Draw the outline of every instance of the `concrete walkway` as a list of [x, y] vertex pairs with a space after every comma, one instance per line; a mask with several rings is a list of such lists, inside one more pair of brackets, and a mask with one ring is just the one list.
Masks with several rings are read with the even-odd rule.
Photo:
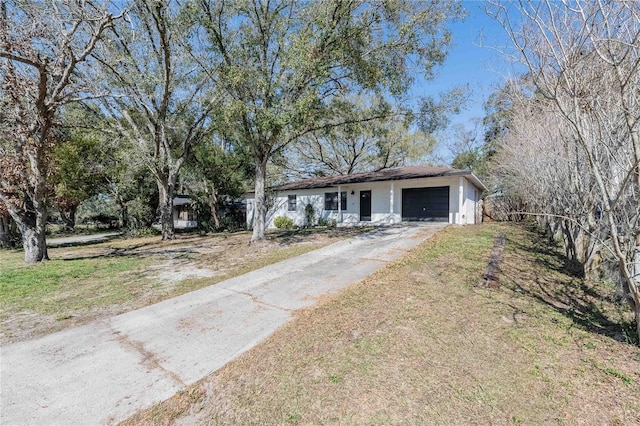
[[47, 246], [54, 247], [70, 245], [77, 245], [93, 243], [98, 243], [107, 241], [121, 235], [121, 232], [112, 232], [110, 233], [106, 233], [83, 235], [76, 235], [68, 237], [52, 238], [47, 238]]
[[193, 383], [211, 373], [254, 346], [292, 318], [294, 311], [314, 304], [320, 296], [332, 293], [367, 276], [430, 236], [443, 224], [406, 227], [382, 228], [187, 294], [150, 306], [105, 320], [47, 335], [37, 339], [8, 345], [2, 348], [0, 365], [1, 397], [0, 423], [7, 425], [82, 425], [109, 424], [125, 419], [137, 410], [170, 397], [186, 385]]

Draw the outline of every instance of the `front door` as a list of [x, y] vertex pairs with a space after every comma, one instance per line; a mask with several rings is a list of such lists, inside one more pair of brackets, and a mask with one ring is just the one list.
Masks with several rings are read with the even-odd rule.
[[371, 221], [371, 190], [367, 191], [360, 191], [360, 221]]

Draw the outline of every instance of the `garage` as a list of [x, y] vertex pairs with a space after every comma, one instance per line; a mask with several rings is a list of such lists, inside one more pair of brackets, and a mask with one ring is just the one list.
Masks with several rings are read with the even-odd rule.
[[449, 186], [442, 186], [443, 187], [408, 188], [402, 190], [402, 221], [440, 221], [449, 222], [449, 198], [450, 190]]

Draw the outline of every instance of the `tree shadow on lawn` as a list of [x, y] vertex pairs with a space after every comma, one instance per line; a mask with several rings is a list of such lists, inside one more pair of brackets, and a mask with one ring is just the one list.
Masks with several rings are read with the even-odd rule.
[[577, 265], [569, 260], [560, 251], [555, 242], [550, 242], [548, 238], [534, 231], [527, 233], [531, 237], [530, 244], [518, 242], [508, 238], [506, 244], [532, 255], [536, 264], [546, 270], [556, 272], [558, 274], [540, 273], [540, 269], [528, 266], [526, 261], [516, 259], [503, 266], [503, 275], [512, 291], [529, 296], [568, 318], [576, 325], [586, 331], [603, 335], [613, 339], [637, 345], [638, 340], [633, 319], [625, 319], [621, 313], [623, 307], [613, 301], [612, 292], [600, 283], [585, 280], [581, 265]]
[[[82, 244], [76, 244], [65, 246], [69, 248], [96, 245], [95, 250], [87, 254], [77, 253], [68, 253], [69, 256], [58, 258], [65, 261], [121, 257], [129, 257], [133, 258], [159, 255], [180, 258], [202, 254], [197, 250], [197, 246], [222, 244], [241, 245], [250, 245], [250, 234], [244, 230], [238, 233], [224, 233], [204, 235], [194, 234], [184, 234], [174, 240], [168, 241], [147, 241], [123, 247], [99, 247], [98, 243], [106, 244], [105, 241]], [[348, 238], [360, 235], [366, 236], [367, 231], [371, 231], [372, 228], [301, 228], [286, 230], [270, 230], [267, 234], [266, 245], [273, 244], [284, 246], [289, 246], [306, 242], [315, 243], [313, 236], [324, 237], [335, 239]], [[247, 234], [246, 241], [229, 238], [239, 234]], [[59, 246], [52, 248], [56, 249], [65, 247]]]
[[298, 228], [294, 229], [287, 229], [270, 231], [266, 236], [268, 242], [275, 242], [277, 241], [285, 245], [287, 245], [299, 242], [311, 235], [317, 233], [317, 231], [310, 228]]
[[96, 251], [85, 255], [79, 254], [60, 258], [60, 260], [67, 261], [72, 261], [93, 259], [116, 258], [126, 257], [131, 258], [135, 258], [146, 257], [156, 255], [179, 255], [176, 257], [185, 257], [191, 254], [197, 253], [193, 247], [179, 247], [171, 248], [170, 246], [156, 250], [149, 249], [158, 243], [156, 242], [145, 242], [126, 247], [112, 247], [96, 248]]
[[558, 242], [553, 239], [535, 224], [527, 224], [526, 229], [531, 237], [531, 240], [525, 245], [515, 241], [510, 242], [519, 248], [533, 254], [537, 263], [544, 267], [569, 276], [581, 279], [585, 277], [583, 265], [579, 262], [566, 256], [563, 251]]
[[322, 236], [326, 236], [330, 238], [340, 238], [351, 237], [365, 233], [373, 228], [364, 227], [360, 228], [322, 228], [303, 228], [270, 231], [267, 235], [268, 242], [269, 241], [277, 242], [283, 245], [288, 245], [302, 242], [311, 236], [315, 235]]

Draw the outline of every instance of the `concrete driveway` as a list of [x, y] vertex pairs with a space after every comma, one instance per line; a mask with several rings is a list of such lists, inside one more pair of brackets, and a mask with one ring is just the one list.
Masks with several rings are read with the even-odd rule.
[[332, 293], [364, 278], [426, 239], [445, 225], [434, 224], [417, 226], [382, 228], [169, 300], [105, 320], [47, 335], [38, 339], [7, 345], [2, 348], [0, 366], [0, 423], [8, 425], [66, 425], [111, 424], [126, 418], [136, 411], [172, 396], [182, 388], [203, 378], [254, 346], [292, 318], [294, 311], [314, 304], [321, 296]]

